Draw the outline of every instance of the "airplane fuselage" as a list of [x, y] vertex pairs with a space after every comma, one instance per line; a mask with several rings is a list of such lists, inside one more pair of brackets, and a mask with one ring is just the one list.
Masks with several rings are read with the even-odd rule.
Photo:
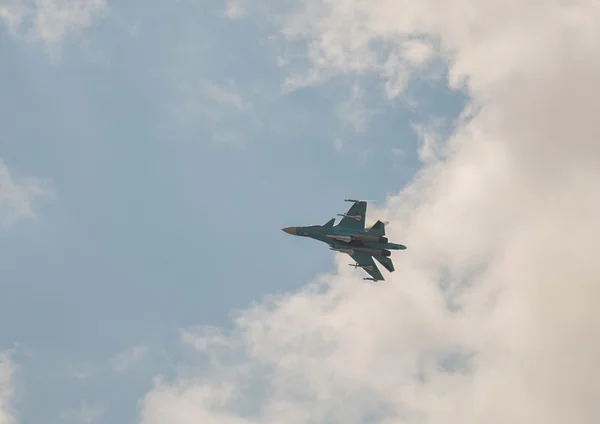
[[346, 253], [352, 251], [366, 253], [376, 256], [390, 256], [390, 250], [403, 250], [407, 248], [404, 245], [388, 242], [386, 237], [381, 237], [369, 235], [367, 231], [348, 230], [343, 228], [314, 225], [316, 226], [294, 227], [287, 227], [284, 231], [294, 235], [311, 238], [320, 241], [329, 245], [332, 250], [340, 251]]

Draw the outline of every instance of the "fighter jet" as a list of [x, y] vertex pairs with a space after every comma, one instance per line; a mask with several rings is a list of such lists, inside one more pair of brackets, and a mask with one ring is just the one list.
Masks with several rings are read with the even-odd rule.
[[363, 269], [372, 277], [363, 280], [380, 281], [384, 279], [373, 259], [374, 258], [390, 272], [395, 271], [390, 250], [405, 250], [406, 246], [401, 244], [389, 243], [385, 233], [385, 223], [378, 220], [372, 227], [365, 228], [365, 221], [367, 202], [358, 200], [346, 199], [344, 201], [354, 203], [346, 214], [336, 214], [342, 218], [336, 226], [334, 217], [323, 225], [316, 225], [300, 227], [288, 227], [281, 229], [288, 234], [311, 238], [328, 244], [331, 250], [348, 254], [357, 263], [348, 265]]

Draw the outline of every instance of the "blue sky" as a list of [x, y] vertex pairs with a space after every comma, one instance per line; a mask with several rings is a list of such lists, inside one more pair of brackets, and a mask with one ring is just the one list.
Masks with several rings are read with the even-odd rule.
[[[411, 125], [427, 123], [432, 117], [456, 118], [465, 98], [447, 88], [445, 80], [411, 79], [407, 92], [418, 104], [384, 98], [382, 81], [375, 77], [341, 76], [287, 93], [283, 88], [286, 78], [308, 70], [301, 45], [286, 42], [264, 16], [251, 15], [233, 20], [224, 15], [225, 4], [218, 2], [139, 2], [107, 3], [104, 14], [93, 14], [88, 25], [64, 34], [52, 44], [28, 38], [31, 22], [26, 19], [12, 32], [4, 19], [0, 35], [0, 158], [20, 188], [32, 177], [42, 179], [45, 196], [36, 196], [31, 203], [36, 218], [23, 217], [2, 230], [0, 241], [0, 350], [15, 348], [14, 361], [19, 364], [17, 406], [22, 424], [85, 422], [78, 414], [97, 411], [97, 423], [137, 422], [136, 400], [152, 387], [152, 376], [171, 373], [190, 353], [178, 346], [179, 329], [201, 324], [230, 328], [232, 310], [243, 309], [269, 294], [296, 290], [334, 267], [333, 254], [320, 245], [293, 239], [279, 230], [284, 226], [323, 223], [347, 208], [344, 197], [381, 201], [402, 188], [420, 167], [419, 140]], [[289, 65], [282, 65], [282, 54], [293, 52]], [[128, 351], [134, 366], [122, 365]]]

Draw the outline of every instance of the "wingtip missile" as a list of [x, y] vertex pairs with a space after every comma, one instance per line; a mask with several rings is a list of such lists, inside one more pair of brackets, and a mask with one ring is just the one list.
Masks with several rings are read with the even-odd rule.
[[358, 221], [362, 220], [362, 216], [360, 215], [355, 215], [341, 214], [337, 214], [337, 216], [341, 216], [342, 217], [354, 219]]
[[360, 268], [371, 271], [373, 270], [373, 266], [369, 265], [350, 264], [349, 264], [348, 265], [353, 267], [356, 268]]

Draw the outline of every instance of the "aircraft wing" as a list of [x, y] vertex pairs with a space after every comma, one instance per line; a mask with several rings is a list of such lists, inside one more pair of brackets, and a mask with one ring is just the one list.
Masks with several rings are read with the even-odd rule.
[[350, 208], [346, 214], [341, 214], [342, 218], [337, 226], [355, 230], [365, 230], [365, 220], [367, 205], [367, 203], [363, 201], [356, 201]]
[[394, 272], [395, 269], [392, 261], [390, 257], [376, 256], [375, 259], [390, 272]]
[[355, 253], [350, 255], [354, 261], [368, 273], [373, 279], [378, 280], [384, 280], [382, 275], [375, 263], [372, 256], [362, 253]]

